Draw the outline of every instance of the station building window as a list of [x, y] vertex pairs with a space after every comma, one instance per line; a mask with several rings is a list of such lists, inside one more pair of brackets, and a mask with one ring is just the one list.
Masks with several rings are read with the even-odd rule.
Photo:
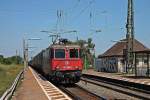
[[147, 62], [147, 59], [144, 59], [144, 63], [146, 66]]
[[136, 59], [136, 64], [139, 65], [139, 59]]

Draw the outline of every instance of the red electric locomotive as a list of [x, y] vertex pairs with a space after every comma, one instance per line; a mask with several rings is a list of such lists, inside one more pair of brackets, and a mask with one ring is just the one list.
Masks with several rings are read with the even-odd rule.
[[58, 83], [65, 83], [63, 84], [70, 83], [75, 83], [79, 81], [82, 73], [83, 66], [83, 62], [81, 58], [81, 49], [79, 45], [68, 44], [62, 43], [56, 43], [58, 44], [53, 44], [49, 47], [46, 49], [42, 51], [36, 56], [32, 59], [31, 63], [32, 67], [46, 76], [51, 80]]

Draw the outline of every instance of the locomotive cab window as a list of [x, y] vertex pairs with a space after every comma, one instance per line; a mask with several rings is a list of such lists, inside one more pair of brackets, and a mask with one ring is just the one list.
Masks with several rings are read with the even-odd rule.
[[55, 58], [65, 58], [65, 50], [63, 49], [55, 49]]
[[78, 53], [78, 49], [70, 49], [70, 58], [78, 58], [79, 54]]
[[55, 50], [51, 49], [50, 54], [51, 54], [51, 58], [54, 58], [54, 51]]

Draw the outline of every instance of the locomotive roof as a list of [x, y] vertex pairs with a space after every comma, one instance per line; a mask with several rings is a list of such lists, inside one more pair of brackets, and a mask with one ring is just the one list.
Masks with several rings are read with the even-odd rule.
[[64, 44], [54, 44], [49, 47], [54, 48], [67, 48], [65, 47], [74, 48], [80, 48], [80, 46], [79, 45], [71, 44], [66, 44], [68, 45]]

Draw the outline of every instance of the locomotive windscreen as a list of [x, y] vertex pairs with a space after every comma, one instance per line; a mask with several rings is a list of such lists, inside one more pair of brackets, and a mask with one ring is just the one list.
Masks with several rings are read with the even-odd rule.
[[55, 49], [55, 58], [65, 58], [65, 50], [63, 49]]
[[78, 50], [79, 49], [70, 49], [70, 58], [78, 58], [79, 57]]

